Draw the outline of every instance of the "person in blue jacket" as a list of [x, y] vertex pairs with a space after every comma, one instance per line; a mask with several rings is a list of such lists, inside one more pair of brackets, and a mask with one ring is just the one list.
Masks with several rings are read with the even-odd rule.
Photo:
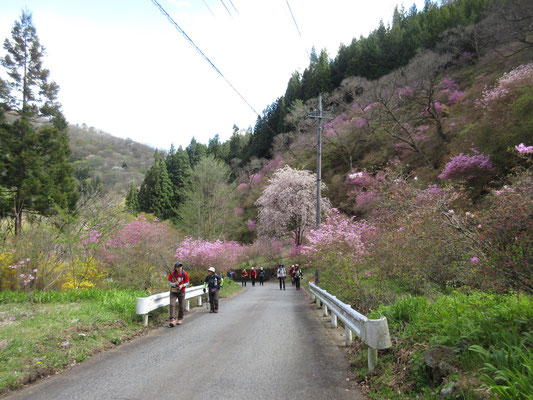
[[207, 276], [204, 281], [204, 288], [203, 290], [205, 294], [207, 288], [209, 298], [210, 308], [210, 313], [218, 313], [219, 307], [219, 291], [222, 285], [222, 279], [219, 275], [215, 273], [215, 268], [211, 266], [208, 270], [209, 274]]

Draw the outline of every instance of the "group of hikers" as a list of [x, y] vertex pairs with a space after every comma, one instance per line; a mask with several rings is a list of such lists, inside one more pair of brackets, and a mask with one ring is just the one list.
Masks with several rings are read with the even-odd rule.
[[[168, 281], [170, 288], [170, 317], [169, 326], [172, 327], [182, 324], [185, 311], [185, 294], [186, 288], [190, 283], [189, 275], [183, 268], [182, 262], [175, 262], [173, 271], [169, 274]], [[223, 280], [221, 276], [217, 274], [214, 267], [210, 267], [204, 282], [203, 292], [208, 294], [210, 306], [210, 313], [218, 313], [219, 305], [219, 295], [218, 293], [222, 286]], [[252, 266], [249, 273], [245, 268], [241, 272], [241, 285], [245, 287], [249, 276], [254, 287], [258, 277], [260, 286], [264, 286], [265, 271], [262, 266], [258, 271]], [[300, 290], [300, 283], [303, 273], [298, 264], [293, 264], [288, 271], [291, 278], [291, 283], [296, 286], [296, 290]], [[277, 269], [276, 275], [280, 286], [280, 290], [285, 290], [285, 285], [286, 271], [284, 265], [280, 264]], [[178, 315], [176, 321], [176, 301], [179, 306]], [[234, 274], [231, 270], [227, 276], [232, 279]]]

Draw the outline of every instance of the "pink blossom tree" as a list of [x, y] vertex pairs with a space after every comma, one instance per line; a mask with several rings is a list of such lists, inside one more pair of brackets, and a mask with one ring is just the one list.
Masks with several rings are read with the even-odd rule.
[[246, 247], [234, 241], [228, 241], [222, 240], [210, 241], [202, 239], [194, 239], [187, 236], [180, 244], [176, 250], [175, 257], [186, 265], [195, 268], [201, 268], [214, 267], [218, 271], [227, 271], [246, 259], [245, 251]]
[[332, 208], [318, 230], [311, 230], [307, 236], [308, 243], [302, 247], [302, 254], [306, 255], [309, 259], [320, 262], [324, 255], [333, 252], [340, 258], [348, 258], [353, 265], [358, 262], [361, 256], [366, 254], [366, 243], [370, 237], [374, 234], [375, 228], [371, 225], [364, 221], [357, 221], [342, 214], [337, 209]]
[[[315, 225], [316, 217], [316, 175], [309, 171], [292, 169], [289, 165], [275, 171], [269, 183], [255, 204], [259, 207], [259, 232], [264, 235], [278, 237], [292, 236], [296, 245], [301, 245], [305, 236], [305, 232]], [[328, 210], [330, 206], [328, 198], [322, 198], [323, 210]], [[325, 190], [327, 186], [323, 185], [321, 189]]]

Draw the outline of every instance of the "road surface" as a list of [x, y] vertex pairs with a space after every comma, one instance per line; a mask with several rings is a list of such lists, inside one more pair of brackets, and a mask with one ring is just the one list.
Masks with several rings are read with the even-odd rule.
[[363, 399], [352, 381], [345, 354], [330, 340], [322, 323], [313, 312], [311, 303], [305, 291], [296, 291], [289, 281], [286, 291], [280, 291], [278, 284], [268, 283], [263, 286], [249, 286], [232, 298], [221, 300], [219, 314], [210, 314], [204, 306], [186, 315], [183, 325], [172, 328], [164, 327], [156, 329], [146, 336], [95, 356], [63, 373], [33, 385], [6, 397], [10, 400], [21, 399], [47, 400], [88, 399], [183, 399], [191, 400], [278, 399], [322, 400], [327, 399]]

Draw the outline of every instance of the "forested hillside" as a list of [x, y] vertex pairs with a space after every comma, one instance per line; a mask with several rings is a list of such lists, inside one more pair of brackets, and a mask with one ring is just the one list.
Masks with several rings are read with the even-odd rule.
[[[81, 290], [95, 287], [166, 290], [167, 260], [182, 261], [195, 282], [212, 265], [220, 274], [245, 268], [299, 264], [308, 278], [319, 272], [320, 286], [365, 315], [388, 317], [393, 347], [380, 355], [380, 367], [368, 372], [361, 347], [355, 347], [354, 373], [371, 398], [409, 399], [418, 398], [511, 399], [532, 398], [533, 245], [533, 2], [527, 0], [462, 0], [434, 2], [428, 0], [423, 10], [396, 10], [391, 27], [382, 24], [368, 36], [341, 46], [335, 59], [313, 51], [308, 69], [291, 77], [286, 92], [268, 107], [250, 132], [235, 127], [230, 139], [222, 143], [217, 135], [205, 145], [193, 139], [188, 146], [161, 152], [84, 127], [70, 127], [70, 148], [64, 119], [52, 95], [43, 105], [35, 99], [13, 97], [22, 85], [0, 83], [0, 138], [7, 151], [0, 154], [0, 206], [1, 216], [0, 289], [18, 291]], [[319, 95], [323, 105], [321, 207], [317, 216], [317, 120]], [[118, 201], [105, 196], [79, 196], [99, 188], [102, 180], [104, 189], [128, 193]], [[446, 360], [427, 363], [428, 352], [436, 348], [445, 352]], [[5, 115], [18, 116], [10, 122]]]
[[128, 139], [121, 139], [91, 127], [74, 125], [70, 125], [68, 129], [72, 154], [71, 159], [73, 163], [75, 175], [79, 182], [81, 191], [91, 192], [97, 190], [103, 193], [114, 193], [125, 196], [132, 182], [141, 183], [148, 168], [153, 163], [155, 149]]

